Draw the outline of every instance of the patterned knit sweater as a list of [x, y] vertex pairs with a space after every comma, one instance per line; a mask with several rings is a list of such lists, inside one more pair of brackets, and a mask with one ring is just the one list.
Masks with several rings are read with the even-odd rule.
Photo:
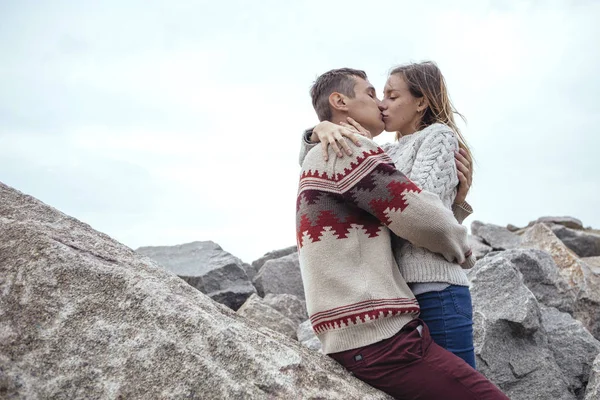
[[444, 255], [448, 259], [473, 265], [474, 261], [472, 255], [465, 261], [465, 254], [471, 254], [467, 242], [467, 230], [456, 222], [451, 211], [444, 207], [438, 196], [420, 189], [395, 167], [388, 155], [371, 140], [361, 137], [361, 148], [350, 144], [355, 155], [338, 158], [333, 155], [324, 162], [320, 147], [310, 150], [303, 162], [297, 201], [297, 239], [301, 270], [309, 316], [314, 330], [322, 343], [325, 354], [343, 351], [372, 344], [392, 336], [419, 313], [418, 304], [399, 271], [392, 252], [390, 231], [414, 244]]
[[[451, 210], [460, 224], [473, 210], [466, 202], [460, 205], [453, 204], [457, 191], [458, 180], [454, 154], [458, 149], [458, 142], [452, 130], [444, 124], [434, 124], [422, 130], [400, 138], [398, 142], [385, 144], [381, 146], [394, 162], [397, 169], [403, 173], [419, 187], [439, 196], [445, 206]], [[440, 255], [414, 245], [392, 234], [392, 244], [395, 258], [404, 279], [410, 284], [412, 290], [417, 294], [432, 290], [440, 290], [450, 284], [469, 286], [469, 281], [464, 270], [468, 265], [462, 267], [456, 263], [450, 262]], [[304, 133], [300, 155], [300, 164], [308, 151], [318, 144], [306, 140], [310, 130]]]

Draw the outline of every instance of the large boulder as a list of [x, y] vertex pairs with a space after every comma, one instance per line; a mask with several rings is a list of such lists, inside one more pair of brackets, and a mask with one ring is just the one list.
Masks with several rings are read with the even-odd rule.
[[296, 333], [297, 325], [281, 313], [267, 304], [257, 295], [253, 293], [237, 311], [237, 314], [254, 321], [261, 325], [283, 334], [293, 339], [297, 339]]
[[491, 247], [495, 250], [503, 250], [517, 248], [520, 246], [521, 240], [520, 236], [508, 230], [507, 228], [491, 224], [485, 224], [479, 221], [473, 221], [471, 225], [471, 231], [473, 235], [477, 236], [483, 240], [483, 242]]
[[584, 400], [596, 400], [600, 399], [600, 353], [596, 358], [593, 364], [592, 368], [590, 372], [590, 378], [586, 389], [585, 396]]
[[299, 262], [298, 252], [294, 252], [286, 256], [266, 261], [256, 276], [253, 281], [259, 295], [264, 297], [268, 294], [291, 294], [305, 301], [305, 297]]
[[141, 399], [146, 398], [266, 399], [271, 398], [383, 399], [388, 397], [354, 378], [333, 360], [303, 347], [300, 343], [243, 318], [211, 299], [156, 263], [80, 222], [26, 195], [0, 184], [0, 372], [0, 397], [19, 399], [54, 398], [84, 399], [113, 398]]
[[306, 306], [306, 302], [293, 295], [287, 294], [278, 294], [276, 295], [268, 293], [264, 299], [264, 303], [272, 307], [291, 320], [296, 325], [298, 325], [309, 318], [308, 317]]
[[572, 316], [567, 313], [562, 312], [555, 308], [542, 306], [542, 323], [547, 334], [549, 344], [558, 365], [563, 372], [565, 377], [569, 383], [570, 391], [576, 394], [578, 398], [583, 398], [585, 388], [588, 383], [590, 372], [595, 358], [600, 352], [600, 342], [593, 337], [583, 326], [581, 322], [575, 320]]
[[594, 274], [588, 264], [578, 258], [552, 231], [549, 227], [543, 224], [537, 224], [527, 230], [523, 235], [522, 247], [539, 249], [547, 252], [551, 255], [558, 268], [558, 272], [561, 276], [563, 281], [567, 283], [576, 295], [575, 309], [573, 313], [574, 317], [582, 322], [595, 338], [600, 339], [600, 276]]
[[256, 292], [245, 270], [243, 262], [238, 258], [225, 251], [217, 244], [211, 241], [199, 241], [180, 245], [172, 246], [142, 247], [136, 250], [140, 254], [147, 256], [177, 275], [194, 287], [218, 302], [236, 310], [243, 304], [250, 295]]
[[551, 228], [554, 234], [571, 250], [580, 257], [591, 257], [600, 256], [600, 235], [582, 230], [571, 229], [560, 225], [553, 225]]
[[542, 325], [540, 307], [534, 295], [524, 284], [522, 274], [510, 261], [502, 257], [502, 253], [479, 260], [474, 268], [469, 272], [474, 314], [474, 343], [478, 369], [501, 389], [513, 400], [553, 399], [566, 400], [576, 400], [575, 394], [569, 391], [569, 383], [557, 363]]

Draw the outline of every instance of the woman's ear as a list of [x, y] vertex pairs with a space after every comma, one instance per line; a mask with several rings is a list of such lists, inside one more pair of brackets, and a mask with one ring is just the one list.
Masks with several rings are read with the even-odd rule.
[[329, 97], [329, 103], [332, 109], [340, 111], [348, 111], [348, 107], [347, 105], [346, 98], [347, 97], [342, 94], [337, 92], [333, 92]]
[[429, 106], [429, 104], [426, 97], [425, 99], [424, 95], [423, 97], [417, 99], [417, 111], [420, 113], [424, 113]]

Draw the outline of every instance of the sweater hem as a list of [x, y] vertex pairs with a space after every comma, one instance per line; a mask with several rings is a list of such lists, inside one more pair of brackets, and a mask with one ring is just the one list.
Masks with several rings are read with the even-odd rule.
[[434, 282], [445, 283], [462, 286], [469, 286], [470, 284], [469, 280], [464, 270], [457, 264], [429, 262], [424, 263], [411, 263], [409, 266], [404, 263], [399, 267], [401, 274], [407, 283], [423, 283]]
[[322, 344], [322, 350], [324, 354], [335, 353], [363, 347], [370, 345], [389, 338], [397, 333], [409, 322], [418, 317], [418, 313], [407, 313], [377, 320], [340, 329], [331, 330], [317, 335]]

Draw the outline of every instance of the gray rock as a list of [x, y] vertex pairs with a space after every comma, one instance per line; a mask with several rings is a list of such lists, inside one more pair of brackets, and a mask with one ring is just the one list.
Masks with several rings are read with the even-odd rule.
[[541, 321], [541, 311], [533, 293], [525, 286], [522, 275], [513, 264], [500, 253], [494, 256], [488, 256], [478, 261], [476, 265], [469, 273], [474, 311], [474, 342], [478, 369], [505, 392], [513, 400], [552, 399], [573, 400], [577, 397], [568, 390], [568, 384], [551, 351]]
[[322, 352], [322, 345], [315, 333], [312, 327], [311, 321], [307, 320], [299, 325], [297, 330], [297, 334], [298, 340], [301, 344], [310, 349], [315, 351]]
[[297, 245], [293, 245], [285, 248], [272, 251], [267, 253], [258, 259], [252, 262], [252, 268], [257, 272], [260, 270], [266, 261], [283, 257], [298, 251], [297, 250]]
[[594, 359], [600, 352], [600, 342], [593, 337], [583, 326], [582, 324], [567, 313], [562, 312], [555, 308], [542, 306], [542, 323], [547, 333], [549, 344], [558, 365], [560, 367], [569, 383], [570, 391], [576, 394], [578, 398], [583, 398], [585, 388], [588, 383], [590, 373]]
[[296, 326], [308, 319], [307, 309], [306, 308], [306, 302], [293, 295], [287, 294], [280, 294], [276, 295], [272, 294], [267, 294], [264, 299], [264, 303], [272, 307], [291, 320]]
[[243, 304], [250, 295], [256, 292], [245, 270], [243, 262], [238, 258], [225, 251], [217, 244], [211, 241], [202, 241], [173, 246], [141, 247], [136, 252], [152, 259], [216, 301], [236, 310]]
[[553, 225], [551, 228], [554, 234], [570, 249], [580, 257], [593, 257], [600, 256], [600, 235], [585, 231], [572, 229], [559, 225]]
[[518, 230], [522, 229], [512, 224], [507, 224], [506, 228], [510, 231], [513, 232], [520, 231]]
[[159, 398], [253, 399], [283, 398], [384, 399], [389, 397], [354, 378], [330, 358], [309, 350], [297, 342], [245, 319], [209, 298], [154, 262], [82, 223], [34, 199], [0, 183], [0, 372], [0, 397], [19, 399], [66, 398], [70, 399]]
[[552, 257], [564, 282], [568, 284], [577, 295], [573, 316], [582, 322], [585, 326], [596, 339], [600, 339], [600, 276], [593, 273], [588, 264], [581, 260], [557, 238], [550, 228], [543, 224], [536, 224], [524, 233], [522, 246], [526, 248], [535, 248], [548, 252]]
[[237, 314], [254, 321], [259, 324], [265, 327], [281, 333], [290, 338], [296, 339], [296, 325], [288, 318], [278, 311], [267, 304], [256, 294], [252, 294], [241, 307], [237, 310]]
[[565, 217], [556, 217], [548, 216], [546, 217], [541, 217], [534, 221], [529, 222], [527, 227], [531, 227], [539, 223], [543, 223], [549, 225], [559, 225], [564, 226], [568, 228], [575, 229], [584, 229], [581, 220], [573, 217], [563, 216]]
[[595, 359], [592, 368], [590, 372], [590, 378], [586, 389], [585, 396], [584, 400], [596, 400], [600, 399], [600, 353]]
[[497, 254], [512, 263], [521, 273], [525, 284], [533, 293], [539, 302], [549, 307], [555, 307], [562, 311], [573, 314], [576, 308], [576, 304], [579, 292], [579, 289], [571, 285], [567, 277], [560, 273], [560, 270], [549, 253], [545, 251], [536, 249], [520, 249], [516, 250], [508, 250]]
[[587, 264], [590, 268], [593, 274], [598, 275], [600, 275], [600, 257], [586, 257], [580, 259]]
[[477, 261], [482, 258], [487, 254], [493, 250], [492, 248], [484, 243], [481, 238], [472, 235], [468, 235], [468, 242], [475, 257]]
[[481, 238], [485, 244], [489, 245], [495, 250], [505, 250], [519, 247], [521, 242], [521, 238], [507, 229], [503, 227], [491, 224], [485, 224], [479, 221], [473, 221], [471, 225], [471, 230], [472, 234]]
[[298, 252], [295, 252], [286, 256], [279, 258], [266, 261], [258, 273], [253, 281], [259, 295], [264, 297], [268, 294], [291, 294], [305, 301], [305, 297], [298, 256]]
[[253, 280], [256, 275], [257, 271], [253, 268], [251, 264], [245, 263], [244, 262], [242, 266], [250, 282]]

